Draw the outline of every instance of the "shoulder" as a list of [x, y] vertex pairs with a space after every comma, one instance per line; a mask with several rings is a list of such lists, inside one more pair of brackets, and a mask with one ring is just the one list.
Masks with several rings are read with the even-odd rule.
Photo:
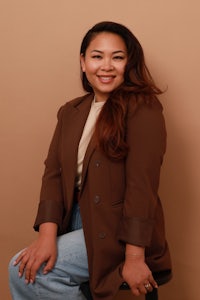
[[75, 109], [75, 110], [82, 106], [82, 105], [87, 106], [87, 103], [89, 106], [94, 96], [92, 95], [94, 94], [86, 94], [81, 96], [80, 96], [68, 101], [63, 105], [62, 105], [58, 111], [58, 117], [71, 111]]
[[130, 95], [128, 105], [128, 116], [131, 117], [140, 114], [152, 114], [155, 112], [161, 113], [162, 115], [163, 107], [161, 103], [156, 96], [142, 95]]
[[150, 98], [147, 98], [147, 96], [137, 96], [139, 97], [134, 97], [130, 98], [129, 105], [128, 104], [127, 123], [127, 127], [131, 130], [138, 133], [138, 134], [148, 136], [155, 135], [161, 135], [165, 136], [166, 135], [166, 131], [165, 120], [163, 114], [163, 107], [159, 100], [155, 96]]
[[89, 101], [91, 100], [89, 99], [93, 99], [94, 95], [93, 97], [93, 94], [86, 94], [75, 98], [68, 101], [61, 107], [63, 110], [67, 109], [71, 107], [75, 108], [77, 107], [84, 102]]
[[144, 97], [141, 97], [129, 103], [128, 113], [127, 118], [127, 140], [129, 145], [134, 145], [134, 149], [138, 149], [138, 153], [143, 150], [149, 153], [151, 152], [158, 153], [158, 151], [163, 155], [166, 149], [166, 139], [167, 135], [165, 123], [162, 106], [159, 100], [155, 96], [152, 100]]

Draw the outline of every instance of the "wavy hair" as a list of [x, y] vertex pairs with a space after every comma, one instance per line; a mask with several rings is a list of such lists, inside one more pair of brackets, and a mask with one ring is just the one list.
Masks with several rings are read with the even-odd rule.
[[[109, 21], [105, 21], [96, 24], [87, 32], [83, 39], [80, 50], [81, 55], [85, 56], [88, 47], [93, 39], [99, 34], [105, 32], [116, 34], [122, 38], [126, 45], [128, 58], [124, 74], [124, 83], [112, 92], [104, 105], [96, 123], [95, 132], [97, 143], [100, 148], [109, 158], [118, 160], [126, 157], [128, 150], [128, 146], [125, 139], [127, 109], [129, 100], [131, 94], [138, 95], [144, 95], [146, 99], [150, 99], [154, 96], [163, 93], [155, 84], [145, 62], [144, 52], [141, 45], [138, 40], [128, 28], [121, 24]], [[93, 93], [93, 89], [89, 82], [85, 73], [81, 71], [82, 86], [86, 92]]]

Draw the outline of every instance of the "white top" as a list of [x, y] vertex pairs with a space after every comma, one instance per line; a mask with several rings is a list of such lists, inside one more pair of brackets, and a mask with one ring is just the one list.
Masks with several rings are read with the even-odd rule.
[[105, 102], [95, 102], [95, 100], [94, 100], [91, 105], [90, 111], [86, 122], [83, 131], [82, 136], [79, 143], [78, 153], [77, 164], [77, 170], [76, 187], [80, 187], [81, 182], [81, 178], [83, 163], [84, 157], [89, 143], [95, 128], [95, 124], [101, 110]]

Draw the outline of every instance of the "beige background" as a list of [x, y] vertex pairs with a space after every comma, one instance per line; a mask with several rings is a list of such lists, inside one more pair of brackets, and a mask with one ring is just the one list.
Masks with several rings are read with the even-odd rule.
[[[43, 164], [56, 121], [56, 112], [64, 102], [82, 93], [79, 77], [79, 46], [83, 35], [94, 23], [104, 20], [111, 20], [124, 23], [136, 34], [144, 48], [148, 64], [156, 81], [163, 88], [168, 87], [168, 91], [160, 98], [164, 106], [168, 133], [168, 148], [162, 172], [160, 192], [165, 210], [167, 233], [173, 259], [174, 279], [170, 284], [160, 288], [160, 300], [196, 300], [199, 294], [200, 250], [199, 230], [200, 224], [200, 141], [199, 137], [200, 127], [199, 115], [200, 111], [199, 91], [200, 43], [199, 36], [200, 20], [199, 15], [200, 5], [198, 0], [122, 0], [80, 1], [56, 0], [0, 0], [0, 30], [1, 34], [0, 45], [0, 149], [0, 230], [1, 252], [0, 275], [0, 300], [10, 300], [7, 279], [7, 265], [11, 255], [32, 241], [35, 236], [32, 227], [36, 211], [43, 169]], [[123, 295], [117, 299], [126, 299]]]

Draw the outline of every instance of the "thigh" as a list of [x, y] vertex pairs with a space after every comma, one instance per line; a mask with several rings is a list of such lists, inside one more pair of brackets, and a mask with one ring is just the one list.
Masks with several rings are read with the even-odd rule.
[[18, 300], [24, 300], [28, 299], [33, 300], [37, 299], [50, 300], [58, 299], [59, 300], [81, 300], [85, 299], [78, 286], [83, 282], [89, 280], [87, 255], [83, 230], [79, 229], [61, 236], [57, 238], [58, 252], [57, 260], [52, 271], [45, 275], [43, 275], [43, 265], [36, 274], [36, 280], [34, 284], [25, 285], [24, 277], [19, 278], [18, 273], [18, 266], [13, 267], [13, 263], [19, 254], [18, 254], [11, 260], [9, 268], [10, 276], [10, 286], [13, 299]]
[[70, 277], [71, 281], [75, 283], [79, 284], [84, 281], [88, 280], [89, 276], [88, 269], [88, 263], [87, 254], [84, 236], [83, 229], [79, 229], [68, 233], [58, 237], [57, 243], [58, 249], [58, 254], [56, 263], [51, 273], [53, 273], [62, 276], [66, 276]]
[[[88, 263], [87, 254], [84, 236], [83, 229], [79, 229], [65, 234], [57, 238], [57, 245], [58, 253], [56, 262], [53, 269], [49, 274], [53, 273], [64, 277], [68, 276], [72, 277], [77, 280], [78, 284], [84, 281], [88, 280], [89, 276], [88, 269]], [[18, 266], [14, 267], [13, 265], [15, 261], [21, 252], [21, 251], [11, 259], [10, 264], [10, 269], [16, 269], [12, 271], [16, 273], [18, 277]], [[38, 272], [37, 276], [49, 276], [47, 275], [43, 275], [43, 271], [44, 265], [42, 265]]]

